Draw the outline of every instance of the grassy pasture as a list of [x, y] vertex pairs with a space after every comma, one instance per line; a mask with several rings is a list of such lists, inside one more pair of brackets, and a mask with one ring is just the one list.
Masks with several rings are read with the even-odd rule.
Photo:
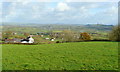
[[21, 45], [3, 44], [2, 49], [2, 56], [3, 70], [23, 70], [27, 69], [32, 70], [117, 70], [118, 68], [118, 43], [116, 42], [78, 42], [74, 43], [67, 43], [51, 44], [33, 45]]

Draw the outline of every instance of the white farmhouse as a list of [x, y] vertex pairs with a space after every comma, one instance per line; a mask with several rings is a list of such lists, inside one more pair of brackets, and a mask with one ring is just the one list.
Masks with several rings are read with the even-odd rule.
[[25, 39], [21, 40], [21, 43], [34, 43], [34, 40], [31, 35], [29, 36]]

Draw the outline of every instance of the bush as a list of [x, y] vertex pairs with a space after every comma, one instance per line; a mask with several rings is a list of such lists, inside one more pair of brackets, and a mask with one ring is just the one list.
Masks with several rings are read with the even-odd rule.
[[80, 39], [84, 41], [88, 41], [91, 40], [91, 37], [88, 33], [84, 32], [80, 34]]
[[113, 28], [109, 35], [109, 39], [113, 41], [120, 41], [120, 37], [119, 39], [120, 35], [120, 25], [114, 27]]
[[60, 43], [60, 41], [56, 41], [56, 43]]

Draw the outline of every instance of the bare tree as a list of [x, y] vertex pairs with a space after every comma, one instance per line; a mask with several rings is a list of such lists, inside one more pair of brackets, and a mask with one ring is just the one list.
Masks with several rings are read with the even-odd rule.
[[78, 41], [80, 39], [78, 38], [77, 37], [77, 33], [69, 30], [64, 30], [61, 35], [61, 36], [63, 39], [63, 41], [67, 41], [71, 42], [74, 41]]

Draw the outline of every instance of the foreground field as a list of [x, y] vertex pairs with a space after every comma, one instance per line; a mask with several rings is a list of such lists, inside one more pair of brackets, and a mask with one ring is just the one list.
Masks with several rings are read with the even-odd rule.
[[52, 44], [34, 45], [3, 45], [3, 70], [22, 70], [26, 69], [35, 70], [117, 70], [118, 68], [118, 47], [117, 42], [78, 42], [76, 43], [70, 43]]

